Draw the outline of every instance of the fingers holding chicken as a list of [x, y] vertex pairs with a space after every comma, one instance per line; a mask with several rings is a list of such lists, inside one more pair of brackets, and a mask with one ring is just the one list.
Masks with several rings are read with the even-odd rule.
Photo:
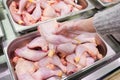
[[77, 44], [89, 42], [87, 43], [91, 42], [89, 43], [93, 43], [97, 44], [96, 41], [96, 34], [94, 33], [86, 33], [88, 32], [84, 33], [86, 32], [82, 33], [73, 39], [75, 40], [79, 43]]
[[[59, 26], [58, 27], [58, 23], [54, 20], [54, 21], [47, 22], [43, 24], [41, 24], [38, 28], [39, 33], [40, 31], [41, 36], [42, 36], [49, 42], [53, 44], [57, 44], [56, 45], [68, 42], [72, 42], [72, 39], [66, 37], [62, 35], [56, 35], [54, 34]], [[49, 30], [48, 31], [48, 29], [49, 29]]]

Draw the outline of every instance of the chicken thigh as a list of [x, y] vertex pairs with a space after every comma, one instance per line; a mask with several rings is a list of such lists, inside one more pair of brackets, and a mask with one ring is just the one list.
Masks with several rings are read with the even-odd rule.
[[[30, 75], [33, 74], [35, 72], [36, 68], [33, 62], [31, 62], [21, 58], [20, 57], [17, 61], [17, 63], [15, 67], [15, 71], [17, 75], [19, 80], [34, 80], [34, 78]], [[26, 66], [27, 66], [27, 67], [26, 68]]]
[[25, 47], [19, 48], [15, 50], [15, 53], [19, 56], [29, 60], [36, 61], [40, 60], [41, 59], [47, 55], [47, 52], [40, 51], [34, 50], [29, 49], [26, 45]]
[[44, 51], [47, 51], [48, 49], [48, 44], [46, 40], [42, 37], [37, 37], [31, 41], [27, 46], [30, 48], [34, 48], [39, 47]]
[[52, 70], [48, 68], [42, 67], [40, 69], [39, 67], [39, 71], [38, 69], [32, 76], [36, 79], [34, 80], [44, 80], [48, 79], [48, 78], [53, 76], [57, 76], [61, 77], [62, 75], [62, 71], [60, 70]]

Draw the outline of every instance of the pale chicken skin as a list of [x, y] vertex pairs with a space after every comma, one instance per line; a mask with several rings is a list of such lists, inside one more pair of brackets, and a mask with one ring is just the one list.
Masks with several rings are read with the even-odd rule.
[[36, 5], [34, 3], [28, 2], [26, 6], [26, 10], [28, 13], [32, 13], [33, 11], [36, 7]]
[[53, 56], [52, 64], [56, 65], [58, 67], [64, 72], [66, 72], [67, 71], [66, 66], [63, 65], [59, 57], [55, 55], [56, 56]]
[[79, 43], [84, 43], [89, 42], [97, 44], [96, 43], [96, 34], [94, 33], [82, 33], [76, 37], [75, 38], [76, 42], [77, 40], [79, 45]]
[[9, 7], [10, 12], [13, 18], [13, 20], [19, 24], [24, 24], [24, 21], [22, 19], [20, 14], [17, 14], [18, 8], [17, 10], [17, 5], [15, 1], [13, 1]]
[[19, 7], [18, 14], [22, 14], [22, 12], [26, 5], [28, 1], [29, 0], [20, 0], [19, 3]]
[[38, 37], [34, 39], [27, 45], [29, 48], [33, 48], [40, 47], [43, 51], [47, 51], [48, 49], [48, 44], [46, 40], [42, 37]]
[[57, 17], [57, 13], [55, 12], [55, 8], [54, 10], [51, 6], [47, 6], [43, 11], [43, 16], [46, 17], [51, 17], [52, 18]]
[[64, 44], [59, 44], [61, 45], [57, 46], [57, 50], [62, 53], [66, 55], [72, 54], [75, 50], [76, 47], [77, 46], [71, 43], [66, 43]]
[[97, 48], [96, 47], [97, 45], [93, 43], [87, 43], [83, 44], [84, 48], [85, 46], [87, 50], [90, 56], [91, 56], [95, 59], [97, 59], [97, 55], [100, 54]]
[[[75, 3], [74, 0], [21, 0], [17, 1], [11, 1], [14, 2], [16, 5], [17, 3], [17, 12], [16, 10], [12, 10], [12, 13], [10, 7], [11, 5], [12, 7], [13, 3], [10, 4], [9, 8], [12, 16], [15, 22], [16, 22], [21, 25], [28, 26], [35, 24], [42, 21], [54, 18], [61, 16], [67, 15], [71, 13], [72, 12], [73, 12], [77, 11], [82, 10], [82, 6]], [[30, 21], [29, 20], [30, 16], [29, 18], [29, 16], [24, 16], [29, 14], [31, 17], [33, 18], [34, 22], [34, 23]], [[19, 18], [20, 19], [16, 20], [16, 17], [13, 16], [17, 16], [20, 15]], [[25, 12], [29, 13], [27, 14], [25, 14], [23, 13]], [[21, 20], [22, 21], [19, 21], [17, 20]], [[26, 20], [27, 18], [28, 20]]]
[[33, 73], [35, 72], [36, 68], [33, 62], [28, 61], [21, 58], [20, 57], [17, 61], [17, 63], [15, 67], [15, 71], [18, 77], [18, 80], [35, 80], [32, 76]]
[[25, 25], [31, 25], [35, 23], [36, 23], [36, 22], [31, 15], [31, 14], [25, 11], [23, 11], [22, 14], [23, 20], [25, 23]]
[[47, 55], [47, 52], [40, 51], [32, 50], [25, 46], [26, 47], [16, 49], [15, 51], [16, 55], [17, 55], [26, 59], [34, 61], [37, 61], [41, 59]]
[[75, 62], [78, 63], [82, 57], [82, 55], [88, 50], [82, 45], [78, 45], [75, 51], [76, 56], [75, 57]]
[[52, 70], [44, 67], [40, 67], [42, 68], [38, 68], [40, 69], [38, 70], [32, 75], [35, 79], [36, 80], [44, 80], [50, 77], [55, 76], [61, 76], [62, 75], [62, 71], [60, 70]]
[[[60, 15], [64, 15], [70, 13], [71, 9], [72, 8], [68, 8], [70, 7], [65, 3], [62, 1], [60, 1], [60, 2], [54, 5], [54, 9], [60, 13]], [[64, 7], [63, 8], [63, 6], [64, 6]]]
[[42, 1], [38, 0], [36, 2], [36, 7], [31, 15], [34, 20], [37, 21], [39, 20], [42, 14], [42, 9], [41, 11], [40, 2]]

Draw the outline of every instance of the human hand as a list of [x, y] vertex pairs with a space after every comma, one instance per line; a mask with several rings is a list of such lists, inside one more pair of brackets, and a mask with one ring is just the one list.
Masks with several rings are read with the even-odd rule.
[[90, 19], [77, 20], [64, 22], [59, 24], [59, 28], [57, 29], [56, 33], [60, 34], [63, 33], [61, 34], [67, 33], [73, 31], [77, 31], [75, 30], [80, 31], [94, 32], [96, 31], [93, 25], [93, 18], [88, 18]]
[[56, 32], [57, 33], [63, 34], [68, 32], [71, 31], [69, 32], [76, 30], [77, 30], [77, 26], [75, 22], [76, 21], [65, 21], [67, 22], [59, 23], [59, 27]]

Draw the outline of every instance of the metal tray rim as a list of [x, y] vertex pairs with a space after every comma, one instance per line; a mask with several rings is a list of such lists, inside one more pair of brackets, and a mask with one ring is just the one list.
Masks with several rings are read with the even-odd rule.
[[2, 26], [0, 26], [0, 38], [4, 37], [3, 31], [2, 30]]

